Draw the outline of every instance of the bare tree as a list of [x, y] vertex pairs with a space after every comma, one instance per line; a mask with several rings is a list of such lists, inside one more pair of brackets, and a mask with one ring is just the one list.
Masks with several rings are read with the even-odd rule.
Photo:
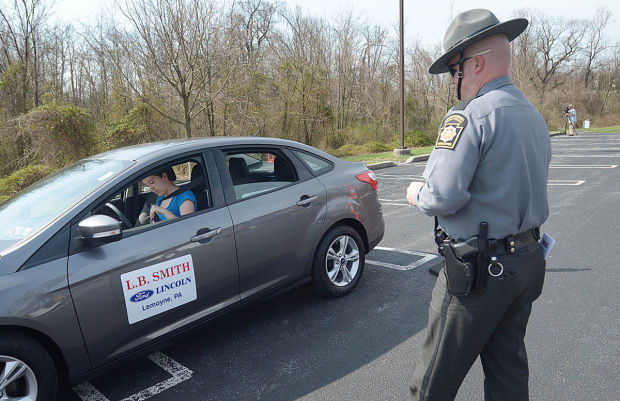
[[[119, 6], [132, 25], [133, 29], [121, 32], [123, 40], [118, 42], [133, 65], [136, 76], [124, 75], [126, 80], [141, 99], [164, 117], [184, 126], [186, 138], [192, 137], [192, 119], [202, 112], [200, 97], [204, 93], [206, 83], [210, 76], [206, 68], [205, 57], [211, 57], [205, 46], [218, 28], [213, 4], [202, 0], [128, 0], [123, 6]], [[134, 78], [150, 80], [167, 85], [181, 104], [183, 117], [179, 118], [168, 110], [162, 108], [145, 95], [144, 90]], [[118, 61], [118, 57], [111, 58]]]
[[[545, 93], [549, 90], [565, 84], [567, 78], [572, 73], [573, 68], [570, 64], [582, 48], [581, 43], [584, 31], [584, 24], [577, 20], [564, 21], [560, 19], [541, 17], [536, 31], [537, 37], [537, 42], [536, 47], [538, 60], [535, 75], [535, 84], [538, 90], [540, 102], [544, 102]], [[560, 76], [558, 72], [565, 67], [564, 73]]]
[[[615, 46], [609, 48], [610, 54], [606, 61], [602, 65], [601, 71], [598, 80], [598, 90], [601, 95], [601, 104], [599, 113], [604, 114], [614, 91], [617, 97], [618, 88], [620, 85], [620, 42], [616, 42]], [[616, 104], [616, 108], [620, 105]]]
[[603, 8], [599, 8], [592, 20], [588, 20], [586, 24], [584, 53], [586, 61], [584, 77], [584, 84], [586, 88], [589, 87], [592, 71], [596, 66], [596, 61], [600, 54], [609, 47], [604, 37], [604, 31], [611, 19], [611, 12], [607, 9]]
[[20, 112], [26, 112], [28, 98], [32, 95], [32, 102], [36, 108], [40, 102], [40, 81], [39, 48], [40, 30], [48, 15], [45, 0], [13, 0], [12, 8], [0, 9], [0, 18], [3, 22], [2, 33], [3, 52], [8, 64], [21, 63], [21, 91]]

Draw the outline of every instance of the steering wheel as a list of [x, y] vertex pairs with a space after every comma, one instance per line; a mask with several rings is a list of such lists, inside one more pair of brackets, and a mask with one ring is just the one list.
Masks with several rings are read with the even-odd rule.
[[127, 228], [132, 228], [133, 226], [129, 220], [116, 206], [109, 202], [108, 202], [103, 205], [113, 211], [116, 215]]

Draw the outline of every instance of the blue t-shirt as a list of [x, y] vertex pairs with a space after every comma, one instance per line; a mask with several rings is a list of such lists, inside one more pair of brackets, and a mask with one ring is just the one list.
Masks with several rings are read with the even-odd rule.
[[[194, 208], [196, 208], [197, 201], [192, 191], [188, 190], [180, 194], [173, 196], [170, 203], [167, 208], [171, 212], [178, 217], [180, 216], [180, 205], [186, 200], [191, 200], [194, 204]], [[164, 196], [159, 196], [156, 202], [156, 206], [161, 206]], [[163, 214], [157, 213], [158, 217], [162, 221], [166, 220], [166, 218]]]

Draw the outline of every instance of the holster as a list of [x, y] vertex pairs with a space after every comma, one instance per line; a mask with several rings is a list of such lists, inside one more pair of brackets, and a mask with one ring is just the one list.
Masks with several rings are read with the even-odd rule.
[[448, 293], [457, 296], [464, 296], [469, 295], [473, 286], [475, 275], [475, 268], [470, 258], [461, 258], [457, 257], [454, 247], [457, 243], [453, 240], [448, 239], [444, 241], [443, 248], [445, 263], [444, 268], [446, 276]]
[[471, 293], [483, 293], [486, 289], [486, 279], [485, 268], [488, 262], [488, 225], [485, 221], [480, 224], [479, 235], [471, 237], [464, 241], [457, 241], [449, 238], [444, 240], [441, 249], [445, 258], [445, 272], [447, 281], [448, 291], [451, 295], [460, 296], [465, 296]]

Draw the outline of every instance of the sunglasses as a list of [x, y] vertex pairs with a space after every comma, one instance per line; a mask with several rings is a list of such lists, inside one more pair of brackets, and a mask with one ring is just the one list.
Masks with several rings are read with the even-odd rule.
[[454, 77], [457, 72], [456, 68], [454, 68], [458, 65], [463, 63], [468, 60], [477, 56], [481, 56], [489, 53], [493, 50], [491, 49], [487, 49], [485, 50], [480, 52], [472, 55], [468, 57], [461, 59], [453, 64], [449, 64], [448, 66], [451, 77]]

